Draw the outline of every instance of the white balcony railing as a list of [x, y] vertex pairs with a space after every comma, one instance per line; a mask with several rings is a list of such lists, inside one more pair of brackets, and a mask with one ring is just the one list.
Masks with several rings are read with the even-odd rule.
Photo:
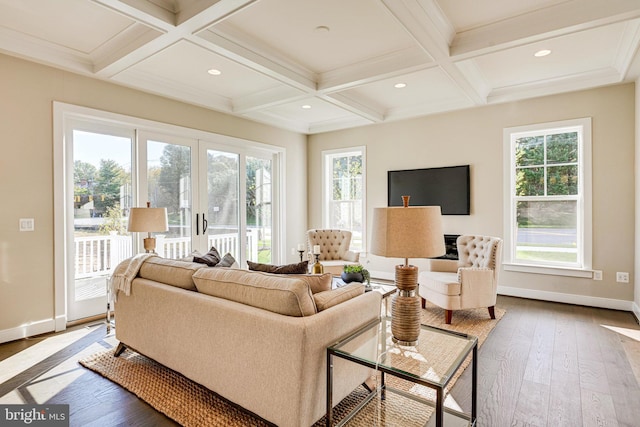
[[[132, 256], [130, 236], [111, 235], [105, 236], [74, 237], [75, 255], [74, 261], [75, 271], [75, 279], [82, 279], [109, 274], [121, 261]], [[156, 234], [156, 250], [159, 256], [166, 258], [177, 259], [186, 257], [191, 253], [190, 237], [171, 238]], [[208, 235], [208, 247], [216, 247], [221, 255], [228, 253], [238, 254], [240, 248], [237, 233], [227, 233], [229, 234]], [[258, 261], [258, 231], [250, 228], [247, 232], [247, 247], [249, 254], [249, 259]]]

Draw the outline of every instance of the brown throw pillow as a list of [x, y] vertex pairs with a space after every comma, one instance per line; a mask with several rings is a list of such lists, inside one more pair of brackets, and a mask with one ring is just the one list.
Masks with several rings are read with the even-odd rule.
[[209, 266], [209, 267], [213, 267], [217, 265], [221, 261], [221, 257], [219, 253], [215, 247], [212, 247], [209, 252], [203, 255], [199, 256], [194, 256], [193, 262], [205, 264]]
[[279, 266], [268, 264], [255, 263], [247, 260], [247, 263], [249, 270], [265, 272], [269, 273], [282, 274], [304, 274], [308, 272], [308, 261], [304, 261], [299, 263], [283, 265]]

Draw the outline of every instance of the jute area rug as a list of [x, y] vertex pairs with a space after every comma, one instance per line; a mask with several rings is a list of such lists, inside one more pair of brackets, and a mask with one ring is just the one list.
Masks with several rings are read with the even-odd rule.
[[[140, 354], [127, 350], [118, 358], [113, 357], [113, 348], [93, 355], [79, 361], [81, 365], [98, 373], [128, 390], [160, 412], [183, 426], [216, 426], [235, 427], [254, 426], [258, 427], [271, 425], [266, 421], [228, 401], [204, 387]], [[481, 345], [506, 311], [496, 307], [496, 320], [491, 320], [486, 309], [466, 310], [454, 312], [452, 325], [444, 325], [444, 310], [428, 304], [426, 309], [422, 310], [422, 323], [477, 336]], [[344, 399], [334, 410], [335, 420], [341, 419], [367, 395], [367, 391], [361, 386]], [[393, 400], [387, 399], [383, 405], [383, 411], [400, 411], [407, 422], [414, 417], [422, 423], [429, 414], [424, 412], [424, 407], [411, 408], [404, 404], [395, 408]], [[431, 389], [420, 390], [413, 386], [387, 375], [387, 385], [408, 390], [420, 395], [429, 396]], [[470, 362], [469, 358], [448, 385], [447, 390], [451, 388], [458, 377]], [[356, 423], [367, 427], [371, 425], [367, 418], [363, 418], [360, 423]], [[324, 426], [324, 417], [313, 426]]]

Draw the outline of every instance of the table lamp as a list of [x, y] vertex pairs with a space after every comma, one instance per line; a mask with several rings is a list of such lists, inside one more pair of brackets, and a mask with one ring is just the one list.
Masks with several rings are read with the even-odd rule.
[[168, 230], [168, 225], [167, 212], [166, 208], [150, 208], [150, 202], [147, 202], [147, 208], [131, 208], [128, 223], [128, 231], [133, 232], [148, 232], [148, 237], [144, 239], [144, 247], [147, 253], [155, 253], [156, 239], [151, 237], [151, 232], [162, 232]]
[[411, 346], [417, 344], [420, 331], [421, 313], [420, 299], [417, 292], [418, 267], [408, 263], [408, 258], [428, 258], [440, 256], [445, 254], [444, 236], [442, 229], [441, 212], [441, 206], [409, 207], [409, 196], [402, 196], [404, 207], [392, 207], [374, 208], [373, 215], [372, 240], [370, 250], [372, 254], [394, 258], [404, 258], [404, 265], [395, 265], [395, 282], [397, 290], [392, 300], [392, 312], [391, 325], [393, 341], [401, 345]]

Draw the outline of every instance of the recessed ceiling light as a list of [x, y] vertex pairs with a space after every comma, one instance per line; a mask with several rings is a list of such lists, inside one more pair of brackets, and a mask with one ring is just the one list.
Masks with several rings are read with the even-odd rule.
[[533, 55], [536, 57], [543, 57], [548, 55], [551, 54], [551, 50], [545, 49], [543, 49], [538, 51]]
[[207, 72], [211, 75], [220, 75], [222, 74], [220, 70], [216, 69], [209, 69]]
[[315, 28], [316, 32], [323, 33], [327, 33], [331, 30], [330, 29], [328, 26], [320, 25], [322, 26], [318, 26]]
[[396, 83], [394, 86], [394, 87], [400, 89], [400, 88], [404, 88], [408, 85], [405, 83]]
[[302, 105], [301, 108], [304, 109], [310, 109], [312, 108], [311, 105], [305, 104], [306, 105]]

